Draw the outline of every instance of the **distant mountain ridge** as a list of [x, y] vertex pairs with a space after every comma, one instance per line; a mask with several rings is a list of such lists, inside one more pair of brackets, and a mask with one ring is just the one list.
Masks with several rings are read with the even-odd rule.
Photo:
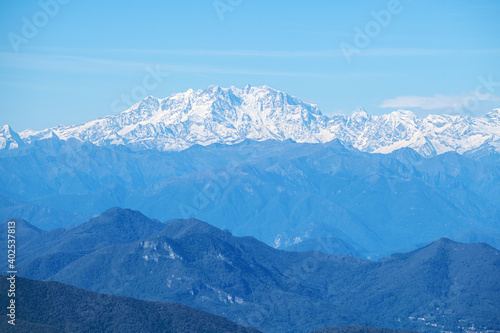
[[[79, 226], [53, 230], [38, 234], [31, 233], [31, 239], [24, 238], [19, 248], [18, 272], [20, 276], [43, 280], [54, 280], [89, 290], [156, 301], [180, 303], [222, 316], [242, 325], [255, 327], [265, 332], [306, 332], [321, 328], [352, 324], [431, 332], [449, 331], [464, 332], [456, 327], [461, 321], [480, 328], [500, 330], [500, 319], [495, 316], [500, 308], [500, 251], [485, 244], [462, 244], [443, 238], [413, 252], [397, 254], [376, 262], [372, 262], [348, 256], [329, 255], [319, 252], [292, 252], [276, 250], [251, 237], [238, 237], [196, 219], [174, 220], [163, 223], [149, 219], [137, 211], [114, 208]], [[32, 229], [27, 222], [18, 225], [19, 233], [24, 229]]]
[[25, 130], [18, 134], [6, 125], [0, 132], [0, 149], [13, 149], [38, 140], [56, 137], [65, 140], [73, 138], [98, 145], [124, 145], [133, 149], [181, 150], [197, 144], [204, 145], [215, 143], [233, 144], [248, 139], [259, 141], [291, 139], [298, 142], [323, 143], [337, 139], [344, 144], [352, 146], [365, 152], [386, 153], [405, 147], [413, 148], [424, 156], [432, 156], [449, 151], [462, 153], [487, 145], [500, 149], [500, 109], [495, 109], [483, 117], [474, 117], [455, 115], [430, 115], [422, 119], [409, 111], [399, 110], [382, 116], [370, 116], [362, 109], [350, 116], [342, 115], [325, 116], [316, 105], [303, 102], [297, 98], [266, 86], [237, 88], [222, 88], [214, 85], [202, 90], [174, 94], [169, 97], [160, 99], [150, 96], [119, 114], [97, 119], [81, 125], [61, 126], [40, 131]]
[[174, 218], [198, 218], [240, 236], [251, 235], [269, 245], [282, 249], [291, 246], [298, 250], [322, 248], [333, 254], [349, 254], [375, 258], [414, 249], [443, 236], [463, 242], [485, 242], [500, 248], [500, 154], [486, 149], [462, 155], [452, 152], [426, 159], [408, 147], [386, 154], [368, 154], [334, 141], [323, 144], [296, 143], [289, 140], [281, 142], [273, 140], [258, 142], [249, 140], [231, 145], [194, 146], [182, 151], [162, 152], [154, 150], [135, 151], [123, 146], [99, 146], [75, 140], [63, 141], [54, 137], [17, 149], [0, 151], [0, 220], [18, 216], [43, 229], [79, 224], [114, 206], [136, 209], [151, 217], [163, 220]]

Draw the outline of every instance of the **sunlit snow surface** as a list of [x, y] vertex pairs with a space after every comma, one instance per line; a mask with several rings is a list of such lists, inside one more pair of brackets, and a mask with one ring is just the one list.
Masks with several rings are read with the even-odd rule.
[[296, 98], [268, 87], [223, 88], [211, 86], [206, 89], [175, 94], [164, 99], [149, 97], [117, 115], [109, 116], [80, 125], [65, 127], [61, 126], [37, 132], [29, 130], [17, 134], [5, 125], [0, 132], [0, 149], [13, 148], [55, 135], [64, 140], [74, 138], [99, 145], [122, 144], [135, 149], [181, 150], [196, 144], [207, 145], [214, 143], [232, 144], [248, 139], [260, 141], [271, 139], [283, 140], [290, 139], [299, 142], [327, 142], [337, 139], [344, 143], [366, 152], [388, 153], [404, 147], [410, 147], [426, 157], [450, 151], [465, 152], [487, 144], [500, 150], [500, 109], [493, 110], [483, 117], [475, 117], [456, 115], [430, 115], [422, 119], [410, 111], [399, 110], [382, 116], [371, 116], [362, 110], [349, 116], [343, 115], [324, 116], [316, 105], [305, 103]]

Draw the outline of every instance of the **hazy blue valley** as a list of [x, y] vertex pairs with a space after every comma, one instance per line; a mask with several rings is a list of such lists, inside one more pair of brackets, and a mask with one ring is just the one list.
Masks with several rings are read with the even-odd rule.
[[196, 146], [179, 152], [134, 151], [124, 147], [101, 147], [91, 144], [54, 138], [40, 141], [30, 147], [0, 151], [0, 218], [20, 217], [43, 229], [79, 224], [109, 208], [117, 206], [139, 210], [148, 216], [163, 221], [174, 218], [198, 218], [240, 236], [253, 236], [271, 246], [283, 249], [288, 247], [375, 258], [420, 247], [442, 237], [464, 242], [484, 242], [500, 248], [500, 154], [487, 147], [462, 155], [451, 152], [426, 159], [407, 147], [388, 154], [364, 153], [335, 141], [324, 144], [317, 144], [271, 141], [258, 142], [248, 141], [233, 145]]

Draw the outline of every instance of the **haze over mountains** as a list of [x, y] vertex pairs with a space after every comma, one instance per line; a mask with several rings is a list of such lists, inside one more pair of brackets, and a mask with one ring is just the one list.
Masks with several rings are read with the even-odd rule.
[[475, 117], [455, 115], [430, 115], [422, 119], [409, 111], [400, 110], [381, 116], [369, 116], [363, 109], [349, 116], [341, 115], [325, 116], [316, 105], [306, 103], [292, 96], [268, 87], [221, 88], [217, 86], [211, 86], [204, 90], [179, 93], [163, 99], [149, 97], [117, 115], [109, 116], [76, 126], [62, 126], [39, 131], [26, 130], [16, 134], [9, 126], [4, 126], [0, 132], [0, 149], [12, 149], [45, 138], [56, 136], [64, 140], [71, 138], [100, 145], [125, 145], [133, 149], [180, 150], [197, 144], [206, 145], [214, 143], [234, 144], [247, 139], [261, 141], [270, 139], [279, 140], [291, 139], [298, 142], [323, 143], [337, 139], [362, 151], [388, 153], [403, 147], [411, 147], [424, 156], [432, 156], [450, 151], [462, 153], [487, 145], [500, 149], [500, 109], [496, 109], [482, 117]]
[[397, 329], [434, 331], [451, 330], [459, 332], [472, 325], [481, 329], [499, 329], [500, 289], [500, 252], [486, 244], [460, 244], [443, 238], [425, 247], [406, 254], [398, 254], [376, 262], [365, 261], [354, 257], [329, 255], [317, 252], [292, 252], [276, 250], [251, 237], [238, 237], [198, 220], [174, 220], [163, 223], [149, 219], [137, 211], [114, 208], [79, 226], [34, 233], [28, 223], [19, 221], [16, 228], [26, 236], [19, 242], [17, 266], [20, 276], [42, 280], [55, 280], [89, 290], [164, 302], [179, 302], [267, 332], [306, 332], [332, 326], [357, 324]]
[[18, 149], [0, 151], [0, 219], [22, 218], [43, 229], [79, 224], [110, 207], [119, 206], [140, 210], [149, 216], [162, 220], [192, 217], [207, 221], [220, 228], [226, 228], [240, 236], [251, 235], [272, 246], [284, 248], [302, 243], [300, 249], [318, 249], [339, 254], [356, 254], [362, 257], [389, 255], [394, 252], [414, 249], [442, 237], [449, 237], [459, 241], [483, 241], [500, 248], [500, 154], [488, 148], [462, 155], [452, 152], [426, 159], [411, 149], [403, 149], [387, 154], [371, 154], [343, 146], [337, 141], [324, 144], [295, 143], [290, 141], [247, 141], [232, 145], [195, 146], [179, 152], [134, 151], [122, 146], [99, 146], [74, 140], [64, 141], [55, 137]]
[[431, 115], [423, 119], [406, 110], [380, 116], [368, 116], [363, 110], [347, 117], [343, 115], [324, 116], [318, 107], [268, 87], [222, 88], [210, 85], [207, 89], [176, 94], [164, 99], [149, 97], [120, 114], [95, 120], [83, 125], [53, 128], [38, 132], [27, 130], [18, 134], [6, 125], [0, 131], [0, 218], [21, 217], [44, 229], [81, 223], [95, 214], [114, 206], [136, 208], [155, 218], [194, 217], [202, 219], [240, 235], [252, 235], [279, 248], [314, 249], [320, 240], [327, 241], [336, 253], [363, 256], [387, 255], [397, 250], [412, 249], [443, 236], [462, 241], [482, 241], [500, 247], [499, 176], [500, 108], [482, 117]]

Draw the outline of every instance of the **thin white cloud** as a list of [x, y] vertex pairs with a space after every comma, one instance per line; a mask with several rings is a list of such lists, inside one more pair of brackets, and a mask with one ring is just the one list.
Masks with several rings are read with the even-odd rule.
[[304, 72], [296, 71], [281, 71], [247, 67], [220, 66], [207, 64], [158, 61], [152, 61], [148, 63], [140, 61], [132, 61], [98, 57], [86, 56], [64, 55], [25, 53], [18, 54], [0, 51], [0, 68], [4, 68], [27, 69], [41, 71], [61, 71], [67, 73], [107, 73], [112, 74], [121, 73], [121, 74], [136, 70], [143, 70], [148, 66], [159, 66], [162, 71], [167, 71], [171, 73], [178, 72], [176, 73], [239, 75], [301, 77], [342, 79], [356, 77], [387, 77], [393, 75], [390, 73], [380, 72], [338, 73]]
[[469, 105], [475, 101], [500, 101], [500, 98], [490, 93], [482, 94], [475, 91], [468, 92], [470, 93], [459, 95], [445, 95], [437, 94], [431, 97], [421, 96], [400, 96], [395, 98], [384, 100], [379, 107], [384, 108], [402, 109], [405, 108], [419, 108], [425, 110], [457, 109]]
[[[109, 49], [75, 48], [41, 47], [25, 47], [26, 51], [57, 54], [66, 53], [73, 55], [89, 54], [93, 55], [121, 55], [125, 54], [144, 55], [184, 56], [203, 57], [257, 57], [280, 58], [321, 58], [344, 57], [344, 54], [340, 48], [325, 50], [253, 50], [231, 49], [222, 50], [210, 49], [127, 49], [123, 48]], [[366, 56], [381, 57], [394, 56], [398, 57], [407, 56], [442, 56], [465, 55], [500, 55], [500, 49], [496, 48], [490, 49], [421, 49], [396, 48], [376, 48], [372, 49], [363, 49], [359, 56]]]
[[358, 55], [371, 56], [381, 56], [385, 57], [392, 56], [400, 57], [405, 56], [453, 56], [476, 55], [474, 56], [483, 55], [489, 56], [496, 55], [500, 55], [500, 49], [464, 49], [460, 50], [454, 49], [409, 49], [387, 48], [382, 49], [367, 49]]

